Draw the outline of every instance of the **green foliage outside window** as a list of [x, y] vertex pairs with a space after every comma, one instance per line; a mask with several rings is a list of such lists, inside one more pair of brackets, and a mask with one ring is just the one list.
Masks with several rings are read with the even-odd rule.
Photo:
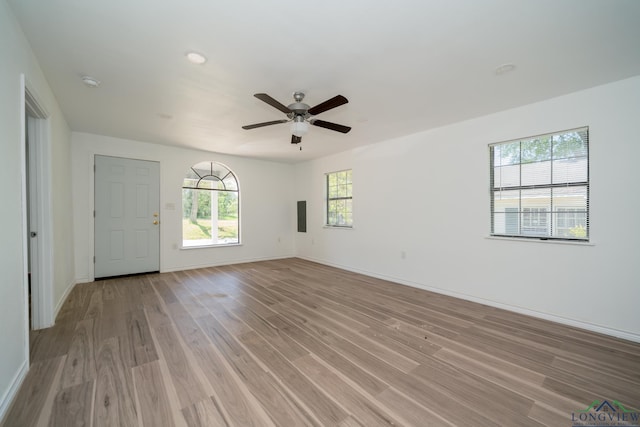
[[495, 163], [504, 165], [536, 162], [554, 159], [576, 158], [587, 155], [587, 147], [585, 139], [577, 132], [568, 132], [559, 134], [546, 136], [519, 141], [515, 141], [507, 144], [502, 144], [495, 150], [495, 154], [499, 157], [501, 161]]

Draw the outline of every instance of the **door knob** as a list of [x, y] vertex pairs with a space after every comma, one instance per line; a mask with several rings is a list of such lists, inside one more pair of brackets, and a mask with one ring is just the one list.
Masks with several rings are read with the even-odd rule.
[[154, 220], [153, 223], [154, 225], [158, 225], [159, 223], [159, 221], [158, 220]]

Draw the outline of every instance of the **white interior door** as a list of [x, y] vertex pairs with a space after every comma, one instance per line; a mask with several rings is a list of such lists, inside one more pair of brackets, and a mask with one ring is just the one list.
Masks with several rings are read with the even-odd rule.
[[95, 252], [94, 277], [98, 278], [148, 272], [159, 271], [159, 163], [155, 162], [95, 155]]
[[27, 212], [26, 216], [27, 220], [28, 244], [28, 258], [27, 262], [28, 268], [29, 294], [29, 315], [30, 325], [33, 326], [33, 310], [37, 308], [33, 303], [34, 297], [37, 303], [40, 280], [38, 256], [39, 255], [38, 240], [39, 225], [38, 208], [38, 186], [37, 151], [34, 146], [36, 144], [32, 137], [36, 134], [35, 123], [35, 119], [27, 114], [26, 121], [26, 168]]

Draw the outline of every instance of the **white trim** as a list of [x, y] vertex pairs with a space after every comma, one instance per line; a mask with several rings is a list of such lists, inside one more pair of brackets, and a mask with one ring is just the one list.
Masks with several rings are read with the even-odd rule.
[[525, 242], [532, 243], [555, 244], [567, 245], [582, 246], [596, 246], [592, 241], [566, 240], [555, 238], [546, 238], [533, 237], [529, 238], [521, 237], [513, 237], [493, 235], [488, 235], [490, 236], [485, 236], [485, 239], [502, 241]]
[[16, 373], [10, 385], [4, 395], [0, 399], [0, 426], [7, 420], [4, 419], [13, 401], [29, 370], [29, 364], [27, 359], [22, 364], [20, 368]]
[[44, 106], [44, 105], [37, 93], [32, 87], [28, 79], [27, 80], [24, 74], [21, 75], [21, 81], [23, 84], [24, 93], [29, 96], [25, 96], [24, 102], [26, 107], [37, 117], [42, 118], [46, 118], [50, 115]]
[[[18, 375], [24, 368], [24, 364], [28, 364], [30, 359], [29, 336], [29, 306], [28, 283], [28, 260], [27, 213], [27, 199], [26, 178], [27, 174], [26, 167], [26, 113], [26, 91], [25, 89], [26, 85], [24, 73], [20, 75], [20, 93], [21, 91], [20, 112], [21, 140], [20, 154], [21, 186], [21, 203], [22, 215], [21, 215], [23, 271], [22, 285], [23, 291], [23, 329], [22, 333], [23, 339], [23, 350], [25, 357], [22, 368], [18, 371]], [[3, 397], [0, 405], [5, 405], [5, 397]], [[10, 387], [8, 392], [12, 390]]]
[[270, 261], [275, 260], [286, 259], [296, 257], [292, 254], [274, 257], [259, 257], [233, 260], [229, 260], [221, 262], [182, 266], [173, 267], [166, 269], [161, 270], [161, 273], [165, 273], [179, 271], [222, 266], [235, 264], [252, 263], [250, 262]]
[[187, 250], [200, 249], [213, 248], [228, 247], [243, 246], [243, 244], [241, 243], [221, 243], [219, 244], [195, 245], [189, 246], [181, 246], [177, 249], [182, 250]]
[[350, 267], [310, 257], [300, 256], [296, 257], [318, 263], [361, 274], [432, 292], [457, 298], [529, 316], [585, 330], [623, 339], [634, 342], [640, 343], [640, 335], [629, 332], [611, 328], [550, 314], [498, 302], [426, 285], [390, 276], [383, 275], [368, 271]]

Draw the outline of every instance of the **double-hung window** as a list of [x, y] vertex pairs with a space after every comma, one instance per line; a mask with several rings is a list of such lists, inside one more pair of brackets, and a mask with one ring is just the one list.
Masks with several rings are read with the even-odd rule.
[[491, 234], [498, 236], [542, 238], [546, 239], [589, 240], [589, 196], [588, 127], [576, 129], [490, 145]]
[[334, 227], [344, 227], [349, 228], [353, 226], [352, 203], [352, 172], [350, 169], [326, 174], [326, 225]]

